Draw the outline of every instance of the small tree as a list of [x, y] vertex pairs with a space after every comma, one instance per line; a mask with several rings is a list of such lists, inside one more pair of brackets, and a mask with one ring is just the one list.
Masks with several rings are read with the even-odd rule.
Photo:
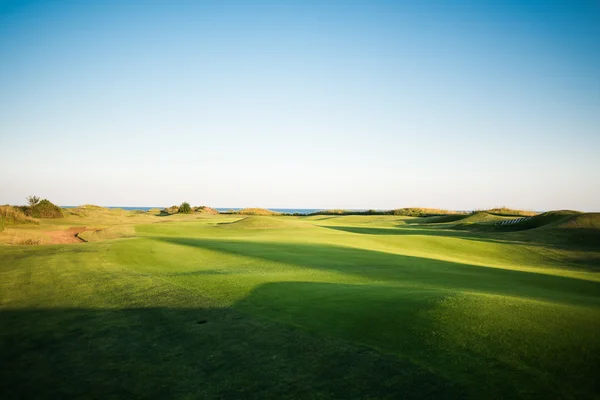
[[29, 205], [30, 206], [32, 207], [36, 205], [40, 202], [40, 197], [33, 195], [27, 197], [27, 201]]
[[188, 214], [192, 213], [192, 210], [190, 205], [188, 202], [184, 202], [180, 205], [178, 213], [179, 212], [180, 213]]

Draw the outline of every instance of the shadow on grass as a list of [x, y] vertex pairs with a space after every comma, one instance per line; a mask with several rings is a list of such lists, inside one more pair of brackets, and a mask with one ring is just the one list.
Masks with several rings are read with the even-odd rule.
[[[545, 317], [529, 314], [515, 307], [511, 310], [503, 309], [504, 300], [497, 302], [497, 315], [503, 322], [486, 331], [486, 336], [480, 336], [472, 328], [473, 320], [483, 323], [491, 323], [471, 316], [468, 311], [462, 315], [451, 314], [451, 320], [445, 319], [441, 324], [431, 312], [448, 296], [448, 292], [426, 289], [389, 287], [378, 285], [353, 285], [307, 282], [278, 282], [264, 284], [252, 291], [250, 295], [236, 304], [238, 309], [312, 331], [370, 345], [415, 361], [430, 370], [442, 372], [454, 382], [463, 382], [471, 398], [531, 398], [531, 393], [540, 398], [593, 398], [598, 388], [595, 371], [600, 359], [598, 355], [599, 344], [581, 331], [597, 332], [598, 324], [577, 324], [577, 319], [569, 320], [569, 314], [562, 314], [561, 324], [551, 323], [541, 332], [535, 328]], [[461, 332], [460, 336], [446, 336], [447, 323]], [[534, 305], [536, 311], [542, 311], [546, 306]], [[556, 312], [567, 312], [559, 307]]]
[[256, 319], [231, 309], [144, 308], [112, 310], [84, 309], [25, 309], [0, 311], [0, 354], [1, 364], [0, 397], [4, 399], [31, 398], [120, 398], [277, 399], [319, 398], [356, 399], [438, 398], [457, 399], [465, 397], [465, 393], [447, 380], [408, 361], [356, 344], [342, 340], [319, 337], [301, 330], [263, 319]]
[[[568, 250], [583, 250], [600, 251], [600, 231], [597, 229], [579, 228], [532, 231], [521, 231], [487, 230], [451, 229], [447, 227], [418, 228], [416, 227], [386, 228], [343, 226], [321, 226], [325, 228], [351, 233], [370, 235], [387, 235], [400, 236], [421, 235], [426, 236], [449, 237], [492, 243], [515, 244], [545, 247]], [[600, 259], [596, 258], [592, 261], [596, 265], [600, 265]]]
[[404, 285], [416, 285], [422, 287], [433, 287], [446, 290], [464, 290], [522, 297], [560, 303], [590, 305], [600, 305], [600, 283], [586, 280], [540, 273], [479, 266], [347, 247], [317, 244], [256, 242], [251, 241], [172, 237], [155, 237], [151, 239], [174, 244], [208, 249], [225, 253], [247, 256], [274, 262], [290, 264], [317, 270], [334, 271], [350, 275], [361, 276], [373, 281], [395, 282]]

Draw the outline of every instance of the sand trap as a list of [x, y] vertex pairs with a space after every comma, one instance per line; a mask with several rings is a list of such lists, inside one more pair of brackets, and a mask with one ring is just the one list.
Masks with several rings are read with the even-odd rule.
[[51, 238], [51, 243], [55, 244], [76, 243], [81, 243], [86, 241], [76, 235], [88, 229], [85, 227], [73, 227], [66, 230], [54, 231], [48, 231], [42, 232]]

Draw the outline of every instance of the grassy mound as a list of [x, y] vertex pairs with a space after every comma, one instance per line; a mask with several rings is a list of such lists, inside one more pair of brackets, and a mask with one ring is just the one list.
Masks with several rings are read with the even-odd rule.
[[468, 215], [463, 215], [458, 217], [453, 215], [451, 216], [441, 216], [439, 220], [446, 221], [451, 228], [465, 230], [473, 230], [486, 229], [492, 227], [496, 223], [504, 220], [508, 218], [491, 214], [483, 211], [479, 211]]
[[425, 217], [434, 216], [457, 215], [461, 215], [467, 214], [463, 212], [444, 210], [440, 209], [426, 208], [416, 208], [403, 208], [391, 210], [389, 214], [402, 216]]
[[239, 229], [285, 229], [309, 227], [311, 226], [302, 222], [277, 218], [273, 218], [266, 216], [251, 216], [229, 223], [222, 223], [218, 225], [221, 227]]
[[262, 216], [269, 216], [280, 215], [280, 213], [271, 210], [260, 208], [245, 208], [243, 209], [235, 212], [235, 214], [245, 215]]
[[434, 224], [446, 223], [457, 222], [469, 217], [468, 215], [458, 214], [452, 214], [448, 215], [424, 217], [415, 222], [417, 223]]
[[175, 205], [172, 206], [164, 209], [163, 209], [159, 212], [163, 215], [168, 215], [177, 214], [179, 211], [179, 206]]
[[83, 205], [72, 208], [65, 208], [64, 213], [67, 217], [74, 216], [84, 218], [96, 213], [104, 211], [109, 211], [109, 209], [104, 207], [88, 204]]
[[600, 213], [582, 213], [580, 214], [576, 214], [562, 220], [554, 228], [561, 229], [595, 229], [600, 230]]
[[55, 205], [48, 200], [44, 199], [38, 203], [32, 206], [24, 206], [20, 209], [27, 215], [31, 217], [38, 218], [63, 218], [64, 216], [61, 208]]
[[130, 225], [118, 225], [100, 229], [96, 229], [82, 232], [78, 234], [79, 237], [87, 242], [94, 242], [112, 239], [124, 238], [129, 237], [135, 237], [136, 235], [134, 227]]
[[597, 249], [600, 243], [600, 213], [583, 213], [559, 216], [555, 214], [545, 217], [551, 221], [529, 232], [535, 237], [542, 237], [561, 244], [576, 247], [585, 247]]
[[38, 221], [26, 215], [18, 208], [8, 205], [0, 206], [0, 231], [4, 230], [5, 226], [9, 225], [26, 224], [39, 224]]
[[534, 216], [539, 214], [538, 212], [522, 210], [512, 209], [504, 207], [499, 207], [501, 208], [495, 208], [487, 210], [483, 210], [486, 212], [490, 214], [502, 216], [517, 216], [515, 217], [524, 216]]
[[549, 227], [559, 223], [565, 222], [582, 213], [577, 211], [567, 210], [559, 210], [557, 211], [550, 211], [532, 217], [522, 222], [504, 227], [498, 227], [505, 230], [513, 230], [517, 231], [522, 230], [526, 230], [544, 227], [548, 228]]
[[309, 214], [311, 216], [319, 216], [323, 215], [332, 216], [359, 216], [388, 215], [392, 213], [391, 211], [387, 210], [375, 210], [373, 209], [361, 211], [359, 210], [333, 209], [329, 209], [327, 210], [323, 210], [319, 211]]
[[215, 215], [220, 213], [215, 209], [207, 206], [198, 206], [193, 208], [195, 213], [196, 212], [208, 214], [212, 214]]

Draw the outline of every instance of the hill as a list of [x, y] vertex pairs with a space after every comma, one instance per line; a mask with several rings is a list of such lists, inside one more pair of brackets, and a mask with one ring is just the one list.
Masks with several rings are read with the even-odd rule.
[[63, 218], [64, 216], [61, 208], [57, 206], [48, 200], [47, 199], [43, 199], [36, 204], [31, 206], [24, 206], [20, 207], [21, 211], [28, 216], [35, 218], [46, 218], [50, 219], [57, 218]]
[[579, 212], [571, 210], [558, 210], [556, 211], [550, 211], [532, 217], [515, 224], [504, 226], [499, 226], [498, 229], [505, 231], [518, 231], [534, 229], [544, 227], [548, 228], [568, 221], [572, 218], [583, 214]]
[[28, 224], [39, 224], [38, 221], [24, 214], [19, 208], [8, 205], [0, 206], [0, 231], [3, 231], [5, 227], [9, 225]]
[[419, 208], [411, 207], [413, 208], [408, 208], [392, 209], [389, 213], [393, 215], [404, 216], [425, 217], [434, 216], [457, 215], [465, 215], [467, 212], [452, 211], [440, 209], [426, 208]]
[[280, 215], [280, 213], [270, 210], [262, 208], [246, 208], [233, 212], [233, 214], [247, 215], [262, 216], [271, 216]]
[[200, 213], [211, 214], [215, 215], [220, 213], [215, 209], [207, 206], [197, 206], [192, 208], [194, 209], [194, 212]]
[[481, 225], [488, 225], [505, 220], [508, 218], [497, 215], [491, 214], [485, 211], [479, 211], [469, 214], [453, 214], [415, 218], [412, 224], [428, 224], [441, 225], [447, 228], [466, 229]]
[[291, 220], [279, 218], [275, 218], [268, 216], [251, 216], [232, 222], [218, 224], [218, 226], [223, 228], [246, 229], [283, 229], [302, 228], [311, 227], [311, 225], [306, 223], [295, 220]]
[[540, 214], [539, 212], [523, 210], [513, 209], [508, 208], [504, 207], [495, 208], [482, 211], [484, 211], [490, 214], [502, 216], [532, 216]]

